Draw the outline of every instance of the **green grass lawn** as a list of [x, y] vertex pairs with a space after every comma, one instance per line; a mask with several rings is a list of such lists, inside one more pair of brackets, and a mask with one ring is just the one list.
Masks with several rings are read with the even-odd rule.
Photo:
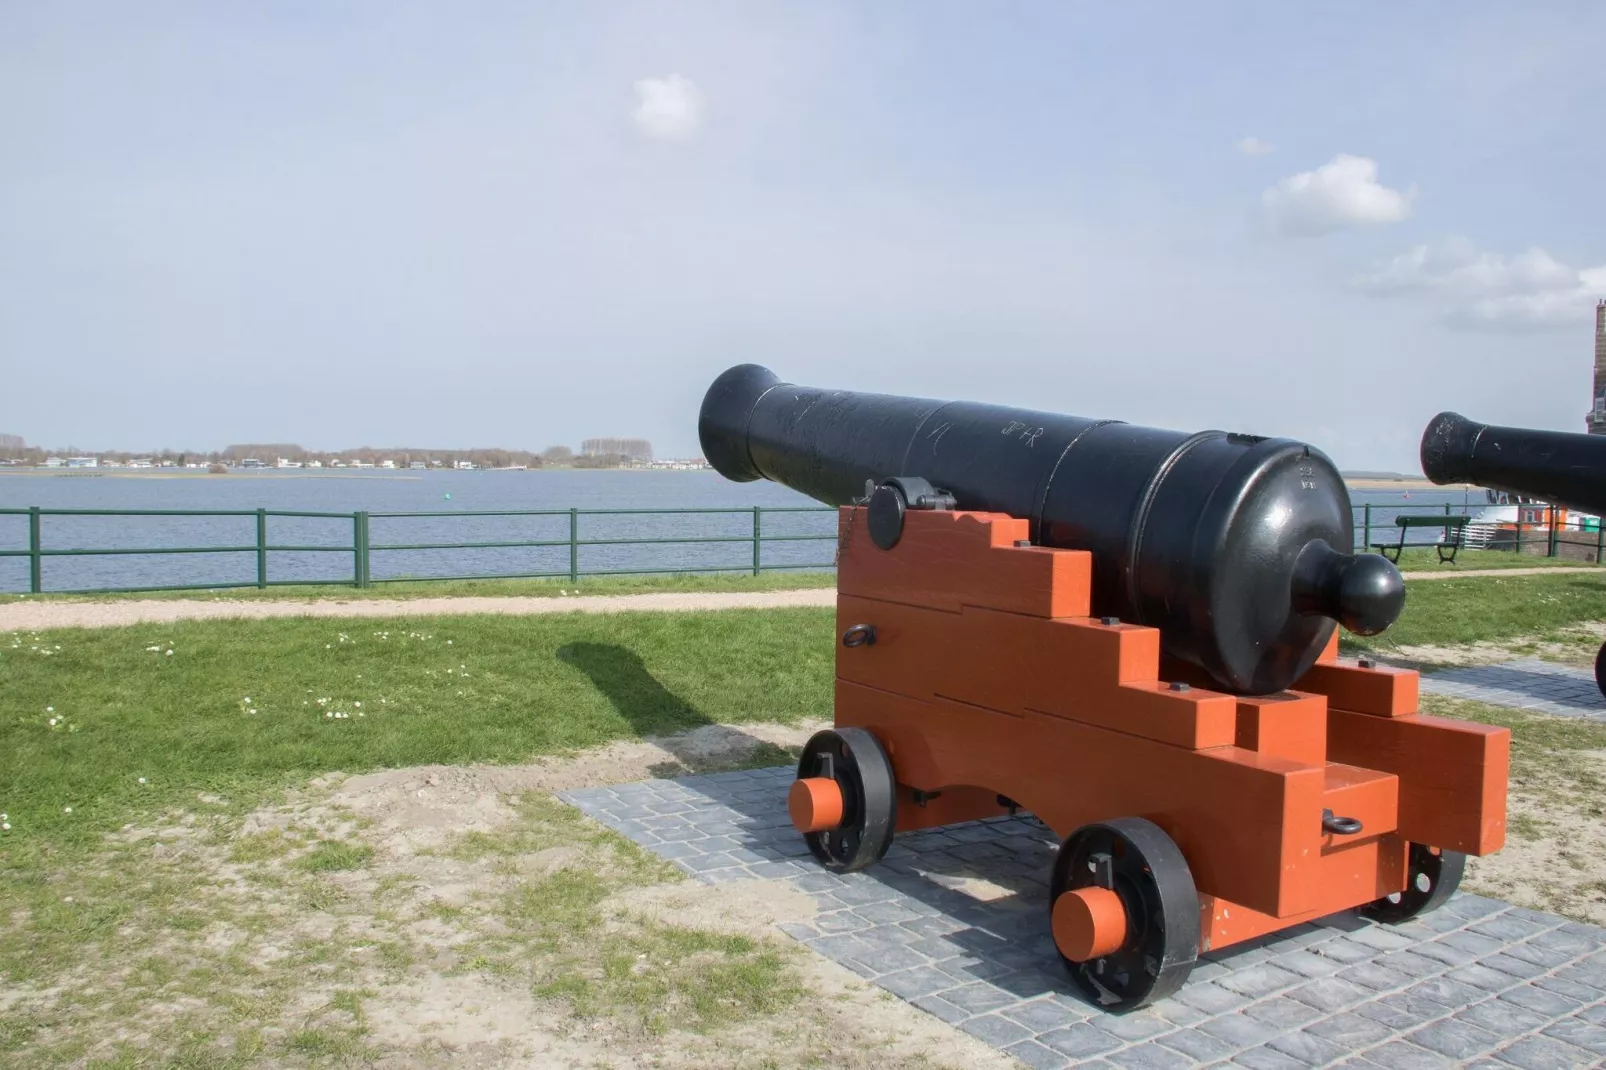
[[0, 637], [0, 807], [12, 828], [0, 838], [0, 854], [38, 837], [59, 845], [85, 843], [145, 813], [170, 805], [253, 807], [266, 792], [322, 773], [437, 763], [510, 762], [630, 737], [670, 733], [717, 722], [785, 721], [830, 715], [834, 623], [829, 609], [685, 613], [353, 620], [293, 619], [178, 623]]
[[834, 587], [834, 572], [778, 571], [754, 575], [739, 573], [581, 577], [579, 581], [564, 579], [503, 579], [385, 582], [361, 589], [339, 584], [204, 590], [113, 593], [92, 595], [48, 594], [34, 595], [0, 594], [0, 604], [21, 601], [101, 601], [161, 599], [298, 600], [372, 600], [478, 596], [509, 597], [516, 596], [559, 597], [563, 594], [606, 595], [664, 592], [690, 592], [763, 591]]
[[1581, 623], [1606, 621], [1606, 572], [1601, 573], [1421, 580], [1408, 583], [1406, 604], [1400, 620], [1383, 635], [1366, 638], [1344, 635], [1342, 644], [1346, 650], [1387, 652], [1401, 645], [1451, 645], [1521, 639], [1577, 644], [1592, 651], [1601, 641], [1583, 636], [1576, 630]]

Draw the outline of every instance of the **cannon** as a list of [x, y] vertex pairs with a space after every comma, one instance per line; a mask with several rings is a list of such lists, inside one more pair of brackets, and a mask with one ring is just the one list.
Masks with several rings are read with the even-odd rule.
[[1072, 981], [1097, 1004], [1117, 1014], [1170, 995], [1182, 985], [1199, 955], [1351, 908], [1394, 922], [1440, 906], [1457, 888], [1467, 855], [1494, 852], [1504, 843], [1509, 731], [1420, 714], [1416, 673], [1338, 657], [1337, 626], [1374, 634], [1396, 620], [1405, 596], [1400, 574], [1380, 556], [1354, 555], [1348, 494], [1333, 464], [1315, 448], [1289, 440], [1211, 431], [1189, 434], [983, 404], [943, 402], [793, 386], [756, 365], [739, 365], [716, 378], [703, 401], [698, 430], [706, 459], [731, 480], [772, 479], [839, 508], [834, 726], [808, 740], [787, 793], [788, 814], [814, 857], [833, 873], [860, 871], [883, 859], [896, 833], [1029, 812], [1062, 841], [1049, 875], [1049, 932]]
[[[1435, 484], [1467, 483], [1535, 498], [1550, 504], [1606, 516], [1606, 436], [1550, 431], [1483, 424], [1452, 412], [1442, 412], [1429, 423], [1421, 440], [1420, 457], [1424, 474]], [[1597, 686], [1606, 697], [1606, 643], [1597, 654], [1595, 669]]]

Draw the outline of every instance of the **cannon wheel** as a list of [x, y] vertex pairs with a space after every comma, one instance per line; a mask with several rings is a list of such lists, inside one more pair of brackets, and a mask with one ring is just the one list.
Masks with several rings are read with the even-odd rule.
[[896, 780], [890, 760], [875, 735], [863, 729], [850, 727], [819, 731], [807, 742], [799, 761], [797, 778], [824, 777], [834, 780], [843, 794], [842, 821], [835, 827], [803, 835], [809, 850], [830, 871], [844, 873], [864, 869], [884, 857], [892, 842], [896, 820]]
[[1466, 855], [1459, 852], [1436, 849], [1412, 842], [1409, 849], [1407, 869], [1407, 889], [1376, 901], [1360, 909], [1362, 914], [1380, 922], [1392, 924], [1403, 922], [1443, 905], [1459, 887], [1465, 867]]
[[1599, 689], [1604, 697], [1606, 697], [1606, 644], [1603, 644], [1597, 654], [1595, 665], [1595, 678]]
[[1123, 818], [1077, 828], [1062, 844], [1051, 876], [1050, 907], [1067, 891], [1096, 885], [1113, 890], [1119, 897], [1126, 916], [1126, 936], [1120, 948], [1100, 958], [1079, 962], [1060, 955], [1073, 981], [1094, 1002], [1111, 1011], [1126, 1012], [1171, 995], [1182, 986], [1196, 961], [1200, 932], [1199, 897], [1187, 861], [1165, 830], [1143, 818]]

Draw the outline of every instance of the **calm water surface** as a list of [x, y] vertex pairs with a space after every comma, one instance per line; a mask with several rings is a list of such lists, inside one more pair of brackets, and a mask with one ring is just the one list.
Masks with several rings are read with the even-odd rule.
[[[568, 540], [570, 509], [733, 509], [729, 514], [581, 516], [579, 539], [724, 538], [742, 541], [661, 545], [592, 545], [579, 548], [580, 570], [752, 569], [752, 508], [815, 507], [817, 503], [770, 481], [735, 484], [712, 472], [590, 471], [269, 472], [223, 475], [0, 473], [0, 508], [142, 510], [273, 510], [345, 513], [343, 518], [270, 517], [269, 545], [329, 548], [324, 551], [269, 552], [269, 579], [349, 582], [353, 573], [353, 511], [462, 513], [507, 510], [564, 510], [564, 516], [372, 517], [369, 538], [374, 545]], [[255, 552], [46, 558], [43, 567], [45, 590], [255, 582]], [[42, 519], [43, 548], [254, 547], [256, 517], [141, 517], [51, 516]], [[372, 578], [568, 573], [569, 548], [551, 547], [373, 551], [370, 564]], [[1478, 499], [1459, 491], [1351, 490], [1355, 505], [1372, 504], [1373, 542], [1382, 539], [1401, 509], [1478, 507]], [[776, 541], [762, 546], [763, 566], [830, 565], [834, 548], [829, 541]], [[764, 536], [828, 534], [834, 529], [830, 511], [764, 514]], [[0, 514], [0, 550], [27, 549], [27, 518]], [[0, 557], [0, 591], [27, 591], [27, 560]]]

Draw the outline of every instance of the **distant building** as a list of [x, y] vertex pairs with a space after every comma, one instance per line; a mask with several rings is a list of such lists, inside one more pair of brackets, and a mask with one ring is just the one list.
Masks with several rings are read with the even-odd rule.
[[422, 470], [427, 468], [426, 462], [419, 460], [414, 460], [409, 463], [408, 467], [412, 470]]
[[383, 469], [394, 469], [397, 467], [395, 461], [390, 459], [386, 459], [379, 462], [379, 467]]
[[276, 463], [276, 467], [282, 469], [302, 468], [302, 462], [290, 460], [285, 458], [279, 458]]
[[144, 458], [130, 460], [125, 467], [136, 469], [150, 469], [156, 467], [152, 459]]
[[1606, 298], [1597, 303], [1596, 316], [1592, 408], [1586, 419], [1586, 427], [1590, 434], [1606, 434]]
[[305, 467], [312, 469], [321, 469], [323, 466], [323, 462], [319, 460], [311, 460], [306, 463]]
[[474, 470], [477, 466], [471, 461], [463, 460], [455, 461], [454, 468], [461, 470]]
[[81, 469], [82, 468], [95, 468], [99, 467], [99, 462], [97, 458], [90, 456], [79, 456], [66, 458], [65, 466], [69, 468]]
[[239, 467], [246, 469], [261, 469], [267, 467], [260, 459], [254, 458], [245, 458], [240, 461]]
[[64, 467], [66, 462], [63, 458], [55, 456], [48, 456], [45, 461], [45, 467], [54, 468]]

